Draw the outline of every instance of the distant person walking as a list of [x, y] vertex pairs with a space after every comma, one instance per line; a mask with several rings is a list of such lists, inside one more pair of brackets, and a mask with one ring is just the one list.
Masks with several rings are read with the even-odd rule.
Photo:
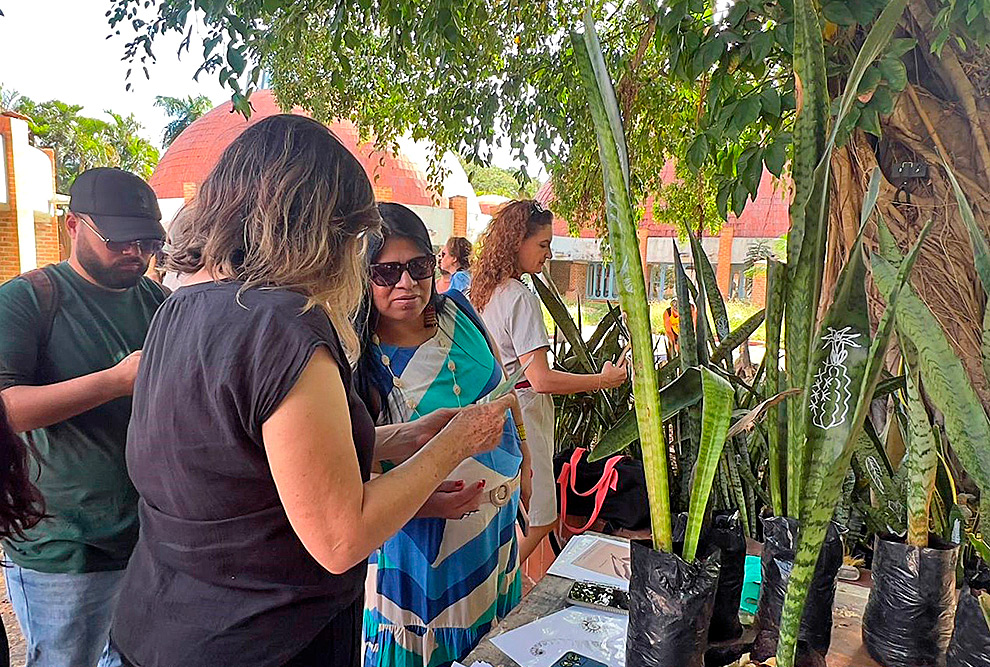
[[[668, 357], [679, 354], [680, 348], [681, 314], [680, 316], [678, 300], [675, 297], [664, 311], [663, 316], [663, 321], [665, 333], [669, 346]], [[691, 305], [692, 318], [695, 318], [695, 307]]]
[[127, 474], [124, 455], [133, 384], [149, 324], [166, 295], [162, 287], [144, 276], [152, 256], [162, 249], [165, 236], [155, 194], [143, 180], [119, 169], [99, 168], [81, 173], [72, 184], [66, 226], [73, 245], [69, 260], [25, 274], [0, 286], [0, 391], [13, 429], [28, 433], [37, 450], [31, 469], [51, 517], [2, 543], [10, 566], [4, 569], [9, 595], [27, 644], [27, 667], [113, 667], [121, 661], [108, 647], [108, 631], [123, 575], [138, 533], [137, 494]]
[[553, 235], [552, 213], [533, 200], [511, 201], [496, 214], [479, 242], [480, 250], [475, 265], [471, 299], [488, 329], [508, 373], [513, 373], [528, 362], [524, 381], [517, 386], [533, 467], [533, 489], [530, 510], [531, 529], [520, 545], [520, 562], [524, 562], [543, 538], [550, 533], [557, 518], [556, 486], [553, 471], [554, 415], [553, 394], [573, 394], [617, 387], [627, 381], [627, 367], [606, 362], [601, 372], [594, 374], [573, 374], [551, 369], [548, 358], [549, 342], [540, 299], [520, 281], [524, 274], [539, 274], [552, 255], [550, 247]]
[[455, 290], [466, 296], [469, 294], [471, 283], [471, 275], [469, 271], [471, 262], [472, 245], [467, 238], [454, 236], [449, 238], [438, 254], [438, 267], [441, 273], [442, 282], [438, 286], [438, 290], [442, 293], [451, 290]]

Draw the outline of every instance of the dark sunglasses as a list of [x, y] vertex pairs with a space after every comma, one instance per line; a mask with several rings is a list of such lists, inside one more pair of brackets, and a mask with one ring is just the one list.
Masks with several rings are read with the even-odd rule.
[[543, 215], [549, 211], [539, 202], [533, 199], [531, 206], [530, 216]]
[[403, 273], [408, 272], [412, 279], [418, 281], [433, 277], [436, 265], [436, 258], [430, 255], [416, 257], [404, 263], [396, 262], [375, 263], [370, 265], [370, 275], [372, 282], [381, 287], [393, 287], [401, 280]]
[[84, 218], [78, 217], [106, 246], [109, 251], [113, 253], [123, 253], [135, 247], [140, 254], [152, 255], [156, 254], [162, 250], [165, 242], [161, 239], [144, 239], [120, 242], [110, 240], [106, 238], [92, 225]]

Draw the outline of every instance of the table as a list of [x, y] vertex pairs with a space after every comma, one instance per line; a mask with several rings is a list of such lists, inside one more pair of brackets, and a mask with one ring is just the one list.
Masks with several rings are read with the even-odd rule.
[[[519, 667], [516, 663], [489, 641], [494, 637], [560, 610], [566, 607], [566, 594], [573, 581], [552, 575], [546, 575], [507, 617], [483, 639], [481, 643], [461, 662], [468, 667], [479, 661], [487, 662], [495, 667]], [[827, 657], [828, 667], [881, 667], [869, 657], [861, 638], [861, 628], [862, 614], [870, 591], [865, 586], [839, 581], [833, 613], [833, 627], [831, 647]]]

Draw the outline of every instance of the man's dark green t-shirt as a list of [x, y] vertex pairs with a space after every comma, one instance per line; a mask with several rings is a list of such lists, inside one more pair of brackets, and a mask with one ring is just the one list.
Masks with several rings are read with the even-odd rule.
[[[79, 573], [125, 569], [138, 534], [137, 495], [126, 471], [125, 444], [131, 409], [131, 398], [126, 396], [32, 433], [38, 456], [32, 462], [32, 476], [46, 501], [49, 517], [27, 533], [28, 539], [4, 541], [5, 554], [19, 566], [47, 573]], [[166, 294], [160, 286], [145, 277], [135, 287], [122, 291], [108, 290], [90, 283], [64, 262], [45, 269], [59, 291], [58, 304], [47, 345], [40, 339], [47, 325], [32, 285], [23, 279], [13, 279], [0, 286], [0, 390], [14, 386], [52, 384], [110, 368], [132, 352], [142, 348], [151, 320]]]

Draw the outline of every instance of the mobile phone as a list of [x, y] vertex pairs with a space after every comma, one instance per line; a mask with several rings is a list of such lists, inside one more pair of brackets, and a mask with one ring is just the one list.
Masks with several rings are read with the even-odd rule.
[[561, 656], [556, 662], [554, 662], [552, 667], [608, 667], [606, 664], [579, 654], [572, 651], [568, 651]]
[[572, 584], [566, 599], [569, 603], [602, 611], [627, 614], [629, 609], [629, 602], [628, 593], [617, 587], [591, 582], [577, 581]]

